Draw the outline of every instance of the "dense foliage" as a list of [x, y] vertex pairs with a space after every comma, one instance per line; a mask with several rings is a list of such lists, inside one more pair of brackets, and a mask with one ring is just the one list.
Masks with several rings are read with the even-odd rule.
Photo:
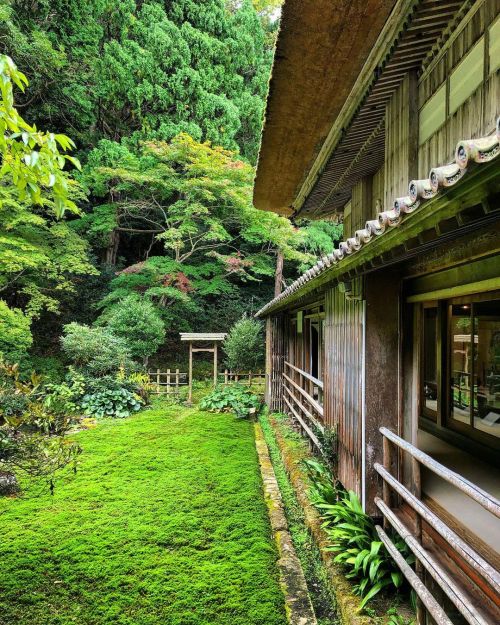
[[[379, 538], [373, 518], [365, 513], [357, 495], [351, 491], [347, 492], [337, 487], [328, 470], [320, 463], [313, 460], [305, 461], [312, 486], [310, 492], [313, 503], [321, 514], [323, 524], [331, 544], [326, 549], [336, 554], [334, 560], [343, 566], [346, 571], [346, 577], [354, 581], [354, 591], [361, 596], [360, 607], [361, 609], [383, 590], [399, 591], [403, 586], [404, 577]], [[394, 543], [410, 565], [414, 562], [414, 558], [403, 539], [395, 533], [390, 533]]]
[[[101, 0], [47, 0], [33, 4], [13, 0], [3, 4], [0, 35], [3, 44], [25, 72], [33, 77], [33, 93], [21, 102], [32, 109], [34, 121], [52, 120], [53, 125], [68, 132], [85, 148], [93, 147], [102, 137], [117, 142], [125, 137], [132, 146], [142, 139], [168, 140], [185, 131], [197, 140], [209, 140], [228, 149], [240, 149], [245, 157], [255, 161], [272, 54], [271, 42], [265, 32], [274, 26], [266, 19], [260, 19], [249, 0], [240, 2], [177, 0], [117, 0], [111, 3]], [[266, 12], [266, 3], [260, 3], [259, 10]]]
[[210, 393], [204, 397], [200, 403], [201, 409], [217, 412], [222, 412], [229, 411], [234, 412], [238, 418], [242, 418], [257, 414], [262, 407], [262, 399], [253, 393], [252, 390], [239, 384], [232, 384], [230, 385], [217, 387]]
[[254, 318], [244, 317], [234, 324], [224, 342], [223, 347], [227, 357], [227, 365], [231, 371], [255, 371], [264, 364], [264, 340], [262, 323]]

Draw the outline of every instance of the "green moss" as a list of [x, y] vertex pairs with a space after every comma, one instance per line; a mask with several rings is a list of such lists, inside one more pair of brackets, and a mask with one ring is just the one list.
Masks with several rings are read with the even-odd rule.
[[0, 516], [0, 622], [4, 625], [111, 625], [285, 625], [286, 619], [276, 565], [276, 549], [271, 538], [253, 438], [252, 424], [228, 414], [212, 414], [177, 406], [157, 406], [127, 419], [102, 421], [97, 429], [75, 435], [84, 450], [79, 472], [58, 482], [54, 496], [29, 491], [24, 499], [0, 500], [4, 512]]
[[[290, 532], [295, 549], [305, 574], [309, 592], [318, 621], [318, 625], [331, 625], [338, 622], [335, 607], [335, 597], [329, 587], [327, 573], [322, 561], [320, 553], [305, 524], [303, 511], [296, 497], [293, 487], [289, 481], [273, 431], [267, 416], [263, 415], [260, 420], [282, 497]], [[302, 458], [307, 456], [307, 447], [303, 438], [286, 425], [284, 416], [273, 414], [272, 418], [280, 424], [280, 430], [290, 446], [296, 453], [298, 461]]]

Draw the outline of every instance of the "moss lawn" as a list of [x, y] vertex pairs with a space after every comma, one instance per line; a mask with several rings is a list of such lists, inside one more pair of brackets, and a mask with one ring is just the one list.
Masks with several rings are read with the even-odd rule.
[[276, 565], [277, 556], [264, 503], [251, 423], [228, 414], [211, 414], [191, 408], [159, 404], [125, 420], [104, 420], [97, 428], [74, 435], [84, 450], [77, 475], [68, 474], [59, 479], [53, 496], [32, 485], [22, 498], [0, 498], [0, 625], [285, 625], [286, 619]]

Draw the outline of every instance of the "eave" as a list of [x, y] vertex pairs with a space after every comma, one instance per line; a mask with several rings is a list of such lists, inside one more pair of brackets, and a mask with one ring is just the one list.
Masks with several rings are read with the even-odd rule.
[[455, 236], [473, 222], [482, 223], [500, 219], [500, 206], [490, 206], [484, 199], [500, 192], [500, 117], [495, 135], [476, 140], [462, 141], [457, 146], [455, 163], [431, 170], [431, 180], [414, 181], [410, 182], [410, 196], [396, 199], [392, 210], [380, 213], [378, 219], [368, 222], [363, 230], [357, 231], [355, 236], [341, 243], [339, 249], [322, 259], [258, 312], [256, 316], [265, 317], [287, 308], [316, 291], [393, 264], [421, 253], [426, 244], [438, 245], [449, 236]]
[[[397, 0], [353, 0], [348, 3], [338, 0], [286, 0], [282, 12], [281, 22], [269, 92], [263, 136], [254, 191], [254, 203], [257, 208], [289, 215], [297, 192], [354, 85], [372, 49], [378, 45], [377, 41]], [[398, 4], [411, 6], [416, 0], [398, 0]]]

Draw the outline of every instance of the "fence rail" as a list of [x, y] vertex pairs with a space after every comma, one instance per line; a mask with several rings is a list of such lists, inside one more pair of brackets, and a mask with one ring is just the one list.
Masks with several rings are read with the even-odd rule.
[[323, 451], [317, 432], [324, 433], [323, 419], [324, 415], [323, 402], [323, 382], [292, 364], [285, 361], [285, 370], [283, 374], [283, 400], [290, 414], [295, 418], [304, 434], [308, 436], [311, 442], [318, 450]]
[[246, 384], [251, 387], [254, 384], [265, 384], [265, 373], [260, 370], [255, 372], [250, 371], [246, 372], [234, 372], [227, 369], [218, 373], [218, 379], [222, 380], [224, 385], [228, 385], [232, 383], [237, 383]]
[[[429, 590], [421, 583], [424, 571], [434, 580], [466, 621], [472, 625], [492, 625], [488, 607], [490, 603], [494, 612], [499, 603], [500, 573], [422, 501], [420, 466], [423, 466], [458, 489], [498, 518], [500, 517], [500, 501], [458, 474], [444, 466], [386, 428], [379, 428], [383, 438], [383, 464], [375, 463], [375, 469], [383, 481], [383, 497], [374, 500], [384, 519], [384, 528], [377, 526], [378, 534], [390, 552], [396, 548], [384, 529], [392, 527], [403, 539], [416, 558], [415, 572], [411, 576], [404, 566], [400, 567], [417, 594], [420, 610], [426, 609], [438, 624], [450, 623], [440, 606], [429, 597]], [[449, 554], [454, 562], [458, 564], [466, 583], [460, 583], [455, 571], [447, 566], [448, 559], [438, 560], [424, 543], [423, 526], [440, 536], [451, 550]], [[412, 491], [403, 485], [391, 472], [397, 452], [409, 454], [412, 470]], [[399, 502], [403, 502], [413, 513], [415, 529], [409, 529], [397, 511]]]
[[159, 368], [155, 371], [148, 371], [149, 380], [156, 386], [156, 394], [174, 394], [178, 395], [181, 387], [188, 386], [188, 374], [184, 372], [180, 372], [179, 369], [173, 370], [168, 369], [162, 372]]

